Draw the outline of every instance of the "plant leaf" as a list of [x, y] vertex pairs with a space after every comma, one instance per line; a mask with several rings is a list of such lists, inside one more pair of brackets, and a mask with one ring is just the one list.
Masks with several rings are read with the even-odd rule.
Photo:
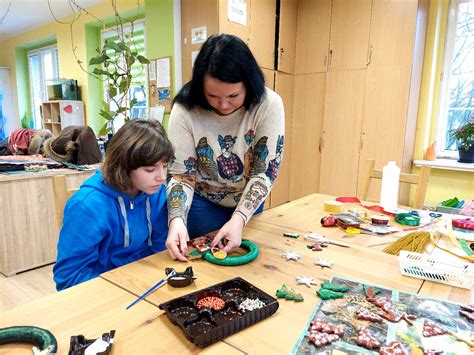
[[151, 62], [148, 59], [141, 55], [138, 55], [137, 57], [138, 61], [142, 64], [148, 64]]

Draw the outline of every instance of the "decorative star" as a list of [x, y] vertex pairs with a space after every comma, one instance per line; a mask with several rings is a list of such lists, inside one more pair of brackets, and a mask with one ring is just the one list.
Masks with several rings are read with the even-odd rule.
[[295, 252], [285, 251], [282, 255], [287, 261], [292, 260], [296, 261], [300, 259], [302, 257], [299, 254]]
[[297, 276], [296, 279], [297, 283], [300, 284], [304, 284], [308, 287], [311, 287], [311, 285], [317, 285], [313, 278], [302, 275], [303, 276]]
[[314, 262], [316, 266], [317, 265], [321, 266], [323, 268], [331, 268], [334, 264], [333, 262], [326, 260], [318, 258]]

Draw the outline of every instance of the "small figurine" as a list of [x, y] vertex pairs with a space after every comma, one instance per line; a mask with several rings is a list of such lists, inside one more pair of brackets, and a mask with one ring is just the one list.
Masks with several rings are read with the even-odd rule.
[[302, 256], [295, 252], [285, 251], [282, 255], [287, 261], [291, 260], [298, 261], [301, 257]]
[[313, 278], [304, 276], [300, 276], [296, 277], [297, 284], [303, 284], [307, 286], [307, 287], [311, 287], [313, 285], [317, 285]]
[[316, 292], [319, 297], [324, 300], [338, 299], [344, 297], [344, 294], [339, 292], [335, 292], [327, 289], [321, 288]]
[[344, 293], [349, 291], [349, 289], [347, 286], [341, 285], [327, 281], [323, 281], [325, 282], [321, 283], [321, 287], [324, 289], [326, 289], [337, 292], [341, 292]]
[[317, 258], [314, 263], [317, 265], [321, 266], [321, 268], [333, 268], [331, 267], [335, 264], [327, 260], [322, 260], [324, 259]]
[[281, 288], [276, 291], [276, 297], [279, 298], [284, 298], [288, 300], [292, 300], [296, 302], [300, 302], [304, 300], [303, 296], [299, 293], [292, 289], [291, 290], [286, 287], [287, 286], [283, 284]]
[[360, 330], [358, 335], [355, 339], [355, 340], [358, 345], [370, 350], [380, 348], [381, 344], [374, 336], [370, 334], [366, 328], [365, 327]]

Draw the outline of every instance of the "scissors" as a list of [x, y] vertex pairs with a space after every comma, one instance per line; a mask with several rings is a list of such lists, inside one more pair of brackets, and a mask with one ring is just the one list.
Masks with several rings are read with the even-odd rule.
[[429, 216], [433, 219], [436, 219], [442, 217], [442, 214], [441, 213], [437, 213], [431, 212], [430, 214], [429, 212]]

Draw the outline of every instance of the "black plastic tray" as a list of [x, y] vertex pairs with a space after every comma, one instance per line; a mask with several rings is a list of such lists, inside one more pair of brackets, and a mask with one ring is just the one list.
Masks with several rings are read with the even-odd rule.
[[[166, 302], [159, 305], [159, 308], [165, 311], [172, 323], [180, 327], [188, 339], [196, 345], [200, 347], [205, 347], [254, 324], [270, 316], [277, 311], [279, 304], [277, 300], [240, 277], [237, 277], [226, 281], [192, 293]], [[217, 296], [221, 298], [225, 301], [225, 306], [220, 310], [216, 310], [209, 308], [198, 308], [197, 303], [200, 299], [207, 296]], [[264, 302], [266, 306], [250, 311], [243, 311], [239, 310], [240, 303], [247, 298], [255, 299], [257, 298]]]

